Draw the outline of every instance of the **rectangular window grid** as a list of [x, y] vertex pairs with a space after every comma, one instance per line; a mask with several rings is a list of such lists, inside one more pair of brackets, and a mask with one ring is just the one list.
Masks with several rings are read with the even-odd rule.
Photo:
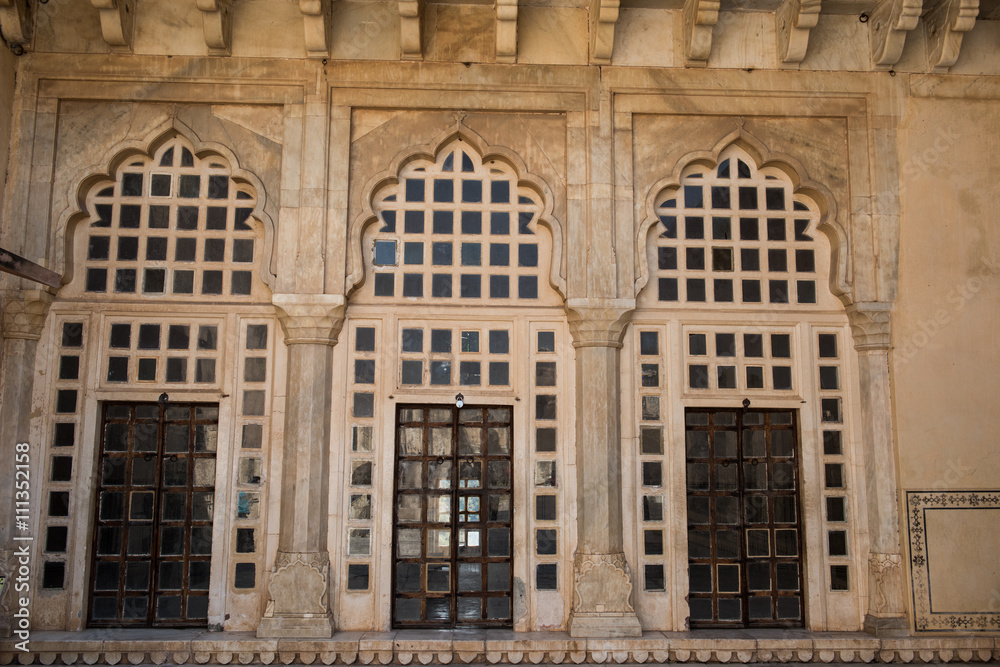
[[564, 535], [566, 524], [564, 486], [561, 482], [559, 461], [562, 454], [560, 432], [557, 421], [558, 410], [557, 399], [558, 386], [567, 386], [562, 374], [566, 370], [558, 361], [564, 333], [560, 325], [537, 322], [529, 326], [530, 334], [529, 374], [531, 389], [531, 429], [534, 446], [529, 457], [532, 467], [533, 494], [528, 524], [531, 528], [529, 535], [532, 547], [529, 551], [535, 589], [539, 591], [554, 591], [560, 588], [559, 562], [565, 563], [567, 556]]
[[127, 388], [145, 385], [199, 389], [218, 389], [222, 384], [222, 371], [220, 351], [225, 337], [225, 322], [220, 318], [186, 318], [182, 320], [145, 317], [130, 317], [108, 316], [104, 318], [99, 386], [103, 389]]
[[668, 529], [667, 497], [664, 473], [666, 464], [665, 451], [667, 352], [667, 333], [665, 327], [638, 326], [635, 330], [635, 358], [639, 401], [636, 407], [638, 412], [637, 469], [639, 488], [636, 526], [637, 532], [638, 556], [641, 566], [642, 590], [648, 593], [666, 592], [667, 588], [668, 557], [669, 553], [667, 542]]
[[[509, 390], [512, 384], [513, 353], [512, 324], [504, 322], [491, 323], [479, 326], [457, 325], [444, 322], [435, 324], [400, 322], [399, 329], [400, 363], [397, 380], [401, 389], [420, 386], [486, 388]], [[357, 380], [361, 371], [355, 361], [354, 374]]]
[[[796, 369], [794, 356], [796, 336], [794, 328], [724, 327], [698, 327], [684, 326], [683, 331], [685, 370], [685, 385], [688, 391], [731, 392], [765, 392], [778, 394], [796, 391]], [[643, 386], [656, 386], [657, 379], [650, 375], [653, 371], [643, 366]]]

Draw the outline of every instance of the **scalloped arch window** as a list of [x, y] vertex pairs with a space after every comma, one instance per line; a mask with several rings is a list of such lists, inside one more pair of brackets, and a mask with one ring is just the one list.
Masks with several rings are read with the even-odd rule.
[[376, 192], [373, 206], [379, 218], [377, 230], [366, 234], [364, 247], [366, 271], [371, 277], [362, 292], [376, 302], [421, 299], [439, 303], [549, 305], [557, 296], [546, 279], [552, 242], [549, 233], [538, 233], [537, 223], [543, 207], [539, 193], [519, 185], [518, 175], [510, 165], [498, 159], [486, 161], [467, 143], [458, 139], [439, 152], [435, 162], [417, 159], [402, 166], [396, 183]]
[[252, 301], [266, 296], [267, 287], [258, 275], [263, 249], [263, 236], [260, 224], [251, 217], [258, 197], [253, 187], [232, 177], [230, 162], [214, 152], [196, 155], [189, 143], [179, 136], [162, 144], [152, 156], [139, 156], [125, 160], [114, 175], [114, 182], [106, 180], [94, 185], [87, 195], [87, 208], [92, 214], [84, 230], [85, 240], [78, 252], [83, 265], [81, 292], [117, 298], [178, 298], [219, 301]]
[[655, 199], [656, 239], [649, 249], [654, 284], [648, 305], [685, 304], [698, 306], [703, 304], [764, 305], [770, 308], [814, 308], [835, 306], [835, 300], [824, 282], [829, 273], [829, 251], [827, 241], [817, 231], [819, 216], [814, 203], [796, 195], [788, 175], [774, 168], [757, 168], [749, 156], [734, 147], [726, 150], [715, 168], [697, 165], [686, 168], [679, 185], [663, 190]]

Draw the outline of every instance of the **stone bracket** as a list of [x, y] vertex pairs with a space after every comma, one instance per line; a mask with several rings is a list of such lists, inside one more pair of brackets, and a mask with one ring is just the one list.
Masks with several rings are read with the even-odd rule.
[[344, 313], [346, 306], [346, 299], [340, 295], [319, 294], [315, 295], [285, 294], [274, 294], [271, 300], [277, 311], [277, 316], [285, 333], [285, 344], [312, 344], [335, 345], [344, 322]]
[[705, 67], [711, 53], [713, 30], [719, 18], [720, 0], [685, 0], [683, 13], [684, 19], [684, 43], [686, 64], [690, 67]]
[[15, 44], [25, 44], [31, 40], [33, 31], [32, 16], [32, 7], [29, 0], [0, 0], [0, 30], [8, 43]]
[[331, 46], [332, 24], [332, 14], [330, 0], [299, 0], [300, 11], [303, 16], [304, 38], [307, 55], [312, 58], [328, 58]]
[[590, 60], [591, 64], [601, 65], [610, 64], [613, 52], [615, 29], [619, 16], [620, 0], [592, 0], [590, 15], [590, 39], [591, 53]]
[[635, 308], [635, 301], [630, 299], [597, 300], [587, 299], [570, 299], [567, 303], [567, 316], [574, 347], [622, 347], [622, 336]]
[[797, 67], [805, 57], [807, 50], [810, 32], [817, 24], [821, 8], [821, 0], [784, 0], [776, 13], [778, 51], [779, 59], [783, 66], [792, 67]]
[[400, 37], [401, 59], [406, 60], [422, 60], [422, 19], [424, 0], [399, 0], [398, 9], [400, 17]]
[[871, 350], [888, 350], [891, 342], [891, 314], [892, 304], [887, 302], [858, 302], [848, 306], [847, 312], [855, 342], [855, 348], [860, 351]]
[[92, 6], [99, 10], [102, 35], [107, 44], [117, 47], [123, 47], [131, 49], [136, 5], [136, 0], [91, 0]]
[[35, 290], [8, 291], [0, 295], [0, 306], [2, 306], [2, 328], [0, 332], [5, 339], [17, 338], [31, 340], [39, 340], [49, 308], [54, 298], [53, 294], [47, 291], [34, 289]]
[[916, 27], [922, 11], [922, 0], [881, 0], [870, 15], [868, 23], [871, 28], [871, 45], [873, 64], [876, 69], [889, 69], [899, 61], [905, 41], [906, 34]]
[[202, 12], [205, 42], [211, 53], [222, 55], [229, 55], [231, 51], [232, 19], [232, 0], [197, 0], [198, 9]]
[[515, 63], [517, 58], [517, 29], [518, 7], [517, 0], [496, 0], [495, 7], [497, 24], [496, 29], [496, 61], [502, 63]]
[[923, 17], [923, 21], [928, 43], [928, 67], [933, 72], [944, 72], [956, 62], [960, 54], [964, 33], [969, 31], [974, 27], [979, 10], [979, 0], [943, 0]]

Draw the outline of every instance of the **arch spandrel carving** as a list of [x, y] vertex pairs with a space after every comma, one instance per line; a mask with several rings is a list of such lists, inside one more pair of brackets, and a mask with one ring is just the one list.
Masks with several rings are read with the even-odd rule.
[[268, 203], [266, 190], [261, 180], [253, 173], [242, 167], [236, 154], [228, 147], [220, 143], [202, 141], [192, 129], [176, 118], [172, 118], [141, 139], [127, 139], [107, 149], [97, 164], [80, 172], [86, 175], [72, 183], [68, 199], [72, 203], [58, 218], [54, 231], [55, 266], [63, 265], [63, 286], [76, 280], [76, 240], [80, 225], [95, 217], [91, 199], [101, 186], [113, 186], [120, 171], [134, 160], [153, 160], [168, 143], [177, 139], [188, 146], [197, 160], [206, 161], [216, 158], [225, 169], [231, 181], [253, 192], [252, 207], [249, 217], [262, 226], [263, 242], [257, 274], [261, 281], [270, 289], [274, 289], [275, 273], [275, 245], [276, 225], [267, 211]]
[[851, 304], [851, 288], [848, 278], [849, 244], [847, 232], [839, 222], [837, 201], [828, 188], [810, 178], [801, 162], [792, 156], [771, 152], [764, 143], [745, 130], [742, 125], [716, 143], [713, 149], [689, 152], [676, 161], [669, 175], [658, 180], [649, 189], [642, 207], [644, 215], [638, 226], [636, 238], [636, 262], [638, 268], [634, 294], [638, 296], [648, 284], [651, 277], [646, 254], [649, 236], [660, 220], [655, 213], [659, 200], [664, 199], [664, 193], [681, 190], [685, 178], [696, 172], [716, 170], [729, 156], [742, 155], [753, 164], [755, 171], [783, 180], [789, 184], [794, 201], [803, 204], [818, 216], [816, 230], [823, 233], [829, 243], [830, 248], [828, 285], [831, 293], [845, 305]]
[[483, 166], [495, 161], [512, 171], [516, 178], [514, 182], [518, 190], [526, 190], [538, 200], [539, 211], [533, 223], [544, 228], [551, 237], [551, 250], [549, 261], [548, 282], [561, 298], [565, 299], [566, 291], [565, 246], [563, 225], [555, 216], [553, 210], [554, 194], [545, 181], [529, 172], [527, 166], [517, 153], [505, 147], [491, 146], [482, 137], [459, 121], [454, 127], [429, 144], [404, 149], [394, 157], [387, 168], [369, 179], [362, 192], [363, 209], [350, 224], [348, 236], [349, 249], [347, 258], [346, 281], [348, 295], [354, 294], [366, 281], [363, 243], [366, 234], [380, 219], [375, 200], [387, 189], [399, 186], [401, 173], [410, 165], [418, 163], [437, 164], [444, 155], [458, 146], [467, 146], [477, 155]]

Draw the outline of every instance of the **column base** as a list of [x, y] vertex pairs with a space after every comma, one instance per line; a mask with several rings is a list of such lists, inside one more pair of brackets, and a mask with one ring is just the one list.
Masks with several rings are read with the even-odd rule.
[[257, 638], [287, 638], [310, 639], [327, 639], [332, 637], [334, 630], [334, 625], [330, 614], [321, 615], [307, 614], [305, 615], [287, 615], [267, 617], [261, 619], [258, 626], [257, 633]]
[[899, 616], [879, 617], [866, 614], [864, 625], [864, 631], [869, 634], [878, 637], [895, 637], [910, 636], [910, 631], [908, 620], [905, 616]]
[[610, 638], [627, 637], [637, 637], [642, 635], [642, 628], [635, 613], [603, 613], [597, 612], [579, 613], [573, 612], [570, 617], [568, 624], [568, 634], [572, 637]]

